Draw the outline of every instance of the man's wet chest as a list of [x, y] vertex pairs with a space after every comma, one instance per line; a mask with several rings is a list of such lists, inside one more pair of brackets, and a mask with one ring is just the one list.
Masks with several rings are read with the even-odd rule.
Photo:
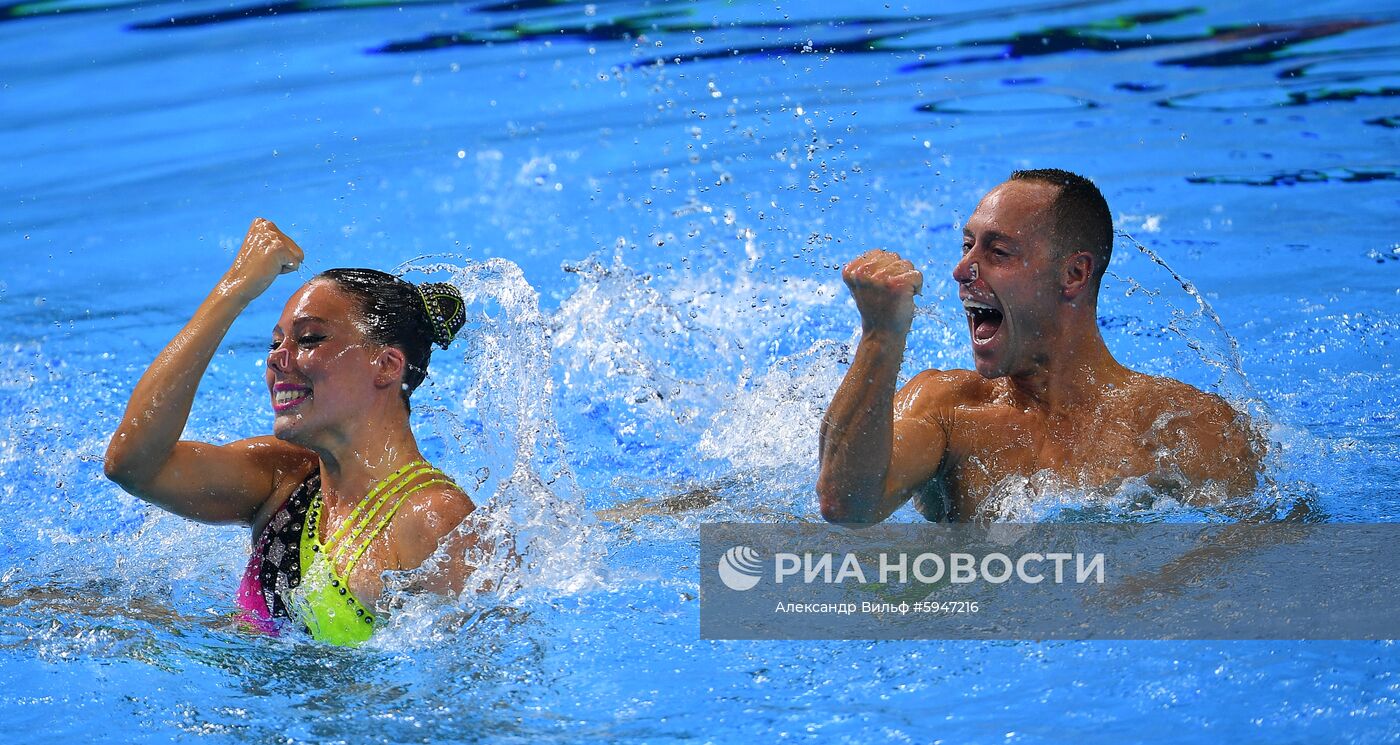
[[1149, 473], [1155, 466], [1154, 450], [1144, 429], [1128, 415], [1053, 419], [1004, 407], [956, 411], [940, 474], [940, 484], [962, 517], [974, 514], [999, 487], [1046, 475], [1068, 487], [1100, 487]]

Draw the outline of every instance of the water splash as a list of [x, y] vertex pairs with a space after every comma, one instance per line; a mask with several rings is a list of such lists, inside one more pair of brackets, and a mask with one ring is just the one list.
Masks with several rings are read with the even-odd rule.
[[1168, 493], [1152, 485], [1148, 476], [1128, 478], [1107, 486], [1087, 487], [1046, 470], [1029, 475], [1011, 474], [997, 483], [979, 509], [978, 519], [1015, 523], [1066, 522], [1113, 523], [1216, 523], [1242, 520], [1285, 519], [1291, 511], [1309, 514], [1308, 494], [1289, 486], [1280, 487], [1271, 483], [1251, 494], [1231, 496], [1221, 484], [1209, 482], [1187, 490]]
[[[447, 447], [442, 461], [448, 473], [475, 474], [478, 510], [447, 538], [423, 568], [394, 577], [386, 593], [398, 611], [389, 638], [430, 639], [463, 623], [461, 615], [442, 616], [433, 598], [413, 595], [412, 589], [449, 561], [463, 561], [476, 568], [457, 600], [458, 608], [474, 615], [503, 602], [521, 603], [537, 597], [578, 592], [601, 582], [601, 554], [594, 523], [580, 507], [581, 493], [564, 458], [563, 442], [554, 419], [551, 324], [539, 307], [539, 297], [516, 264], [503, 259], [425, 263], [423, 256], [398, 268], [429, 274], [447, 274], [462, 294], [469, 315], [460, 336], [466, 343], [459, 371], [438, 372], [448, 365], [438, 364], [433, 374], [432, 399], [442, 402], [423, 411]], [[475, 543], [464, 539], [474, 533]]]
[[[1200, 359], [1220, 375], [1215, 384], [1235, 393], [1237, 397], [1232, 403], [1259, 406], [1262, 415], [1262, 403], [1246, 378], [1238, 342], [1229, 333], [1219, 315], [1192, 282], [1184, 278], [1158, 254], [1145, 246], [1126, 231], [1118, 230], [1117, 234], [1156, 265], [1166, 271], [1196, 306], [1193, 310], [1180, 309], [1168, 302], [1172, 317], [1167, 327], [1171, 332], [1181, 338]], [[1114, 278], [1129, 285], [1128, 295], [1141, 293], [1150, 304], [1160, 295], [1147, 289], [1134, 278], [1121, 276], [1109, 271]], [[1212, 338], [1220, 339], [1214, 346], [1208, 342]]]
[[[561, 305], [555, 316], [555, 347], [563, 385], [563, 401], [577, 416], [562, 417], [570, 425], [571, 448], [590, 473], [620, 476], [625, 481], [663, 480], [675, 485], [692, 479], [718, 477], [748, 458], [727, 447], [700, 447], [709, 430], [752, 416], [765, 417], [784, 404], [752, 392], [786, 359], [805, 354], [828, 339], [837, 325], [831, 307], [845, 300], [835, 283], [788, 277], [776, 282], [746, 268], [654, 276], [637, 273], [616, 253], [607, 264], [595, 258], [565, 267], [579, 278], [578, 288]], [[695, 454], [696, 458], [676, 458], [676, 452]], [[752, 454], [755, 441], [741, 447]], [[792, 453], [785, 445], [772, 452]], [[768, 430], [767, 425], [755, 424], [755, 430]]]

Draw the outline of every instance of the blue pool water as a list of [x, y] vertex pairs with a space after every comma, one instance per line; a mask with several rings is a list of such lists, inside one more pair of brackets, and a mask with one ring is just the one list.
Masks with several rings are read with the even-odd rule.
[[[1221, 392], [1262, 419], [1274, 446], [1263, 506], [1309, 504], [1320, 521], [1400, 520], [1396, 355], [1400, 326], [1398, 8], [1352, 1], [1290, 4], [1093, 2], [959, 3], [517, 2], [147, 2], [40, 2], [0, 5], [0, 349], [0, 608], [0, 731], [6, 741], [419, 742], [495, 740], [1093, 742], [1155, 741], [1380, 742], [1400, 737], [1400, 654], [1392, 642], [727, 642], [698, 640], [698, 524], [723, 520], [815, 520], [816, 423], [840, 376], [858, 324], [836, 268], [869, 247], [901, 250], [929, 277], [904, 372], [971, 363], [949, 273], [961, 225], [982, 193], [1016, 167], [1066, 167], [1098, 180], [1122, 230], [1101, 310], [1106, 340], [1124, 363]], [[518, 592], [444, 608], [406, 596], [392, 626], [361, 651], [248, 635], [227, 620], [248, 537], [240, 529], [189, 524], [134, 501], [101, 477], [101, 454], [135, 380], [227, 266], [249, 220], [273, 218], [307, 250], [305, 275], [334, 266], [418, 267], [455, 279], [473, 302], [467, 342], [439, 355], [414, 408], [428, 454], [467, 483], [529, 546]], [[261, 367], [269, 327], [296, 282], [284, 278], [238, 321], [201, 387], [187, 435], [218, 442], [268, 431]], [[1033, 489], [1006, 496], [1002, 518], [1073, 519], [1074, 496]], [[712, 496], [689, 513], [598, 519], [593, 512], [706, 487]], [[1100, 506], [1107, 519], [1219, 520], [1219, 515], [1125, 498]]]

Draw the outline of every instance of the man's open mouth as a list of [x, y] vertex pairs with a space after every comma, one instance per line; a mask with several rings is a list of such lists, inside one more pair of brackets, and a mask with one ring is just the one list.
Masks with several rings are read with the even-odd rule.
[[970, 322], [973, 342], [976, 345], [983, 345], [990, 342], [1000, 330], [1004, 316], [1001, 311], [989, 305], [971, 300], [964, 300], [964, 307]]

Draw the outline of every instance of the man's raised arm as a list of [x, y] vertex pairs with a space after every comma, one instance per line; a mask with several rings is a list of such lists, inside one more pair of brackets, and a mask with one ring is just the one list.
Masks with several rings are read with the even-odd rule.
[[[914, 488], [928, 479], [935, 471], [946, 443], [941, 428], [917, 415], [896, 420], [895, 405], [897, 379], [914, 310], [913, 296], [921, 290], [923, 276], [907, 261], [893, 253], [878, 250], [866, 253], [846, 266], [842, 275], [854, 298], [862, 318], [862, 335], [851, 365], [823, 419], [820, 431], [820, 473], [817, 484], [822, 517], [830, 522], [864, 524], [882, 521], [908, 500]], [[921, 388], [914, 380], [901, 395], [901, 411], [911, 407]]]

